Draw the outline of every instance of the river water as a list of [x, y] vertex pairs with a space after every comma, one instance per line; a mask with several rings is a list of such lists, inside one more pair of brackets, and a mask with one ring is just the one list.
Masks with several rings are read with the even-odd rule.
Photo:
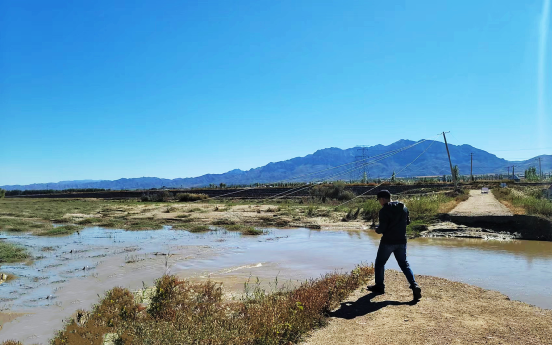
[[[131, 231], [104, 229], [93, 227], [72, 235], [60, 237], [38, 237], [26, 234], [0, 233], [3, 240], [27, 246], [34, 258], [33, 263], [1, 265], [0, 272], [15, 274], [19, 279], [0, 285], [0, 311], [18, 311], [31, 313], [5, 324], [0, 333], [0, 341], [14, 338], [26, 343], [46, 343], [63, 324], [62, 320], [68, 318], [78, 309], [89, 309], [105, 291], [115, 286], [122, 286], [134, 290], [141, 288], [143, 284], [150, 285], [165, 272], [192, 279], [210, 279], [223, 281], [227, 289], [240, 291], [248, 277], [258, 277], [263, 281], [300, 281], [336, 270], [349, 271], [362, 262], [374, 262], [380, 238], [374, 231], [287, 229], [269, 229], [267, 234], [259, 236], [247, 236], [225, 231], [213, 231], [202, 234], [193, 234], [186, 231], [174, 231], [169, 228], [153, 231]], [[551, 310], [552, 252], [551, 242], [527, 241], [488, 241], [477, 239], [436, 238], [421, 238], [408, 241], [408, 258], [415, 275], [431, 275], [499, 291], [514, 299]], [[385, 268], [399, 270], [393, 255]]]

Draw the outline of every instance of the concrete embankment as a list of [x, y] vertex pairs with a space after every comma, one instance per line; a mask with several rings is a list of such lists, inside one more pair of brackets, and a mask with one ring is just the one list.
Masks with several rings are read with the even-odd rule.
[[488, 229], [500, 233], [506, 232], [512, 234], [514, 238], [530, 240], [552, 241], [552, 225], [551, 221], [546, 219], [535, 216], [524, 215], [502, 216], [470, 216], [448, 215], [443, 215], [440, 220], [453, 222], [453, 223], [470, 227], [476, 227]]

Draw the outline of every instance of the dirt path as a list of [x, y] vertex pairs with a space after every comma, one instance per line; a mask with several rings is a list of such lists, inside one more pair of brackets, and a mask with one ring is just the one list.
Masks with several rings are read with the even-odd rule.
[[302, 345], [355, 344], [387, 344], [547, 344], [551, 344], [552, 328], [552, 317], [551, 310], [546, 310], [516, 301], [510, 301], [508, 297], [498, 292], [430, 276], [417, 276], [417, 280], [422, 288], [423, 298], [416, 304], [412, 302], [412, 295], [404, 276], [401, 272], [386, 270], [386, 294], [377, 296], [364, 290], [354, 292], [340, 308], [333, 312], [328, 326], [312, 332]]
[[482, 194], [480, 190], [471, 190], [469, 199], [456, 206], [449, 214], [460, 216], [511, 216], [513, 215], [509, 209], [498, 201], [491, 192]]

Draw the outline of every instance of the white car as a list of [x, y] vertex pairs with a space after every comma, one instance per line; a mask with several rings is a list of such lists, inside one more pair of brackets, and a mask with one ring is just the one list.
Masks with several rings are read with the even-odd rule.
[[484, 187], [481, 189], [481, 193], [486, 193], [486, 195], [489, 191], [488, 187]]

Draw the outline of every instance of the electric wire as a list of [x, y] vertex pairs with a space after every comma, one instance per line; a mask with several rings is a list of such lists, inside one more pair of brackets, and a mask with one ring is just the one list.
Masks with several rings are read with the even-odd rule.
[[[357, 198], [362, 196], [373, 190], [381, 185], [382, 185], [383, 182], [379, 184], [361, 194], [343, 203], [338, 205], [337, 207], [339, 207], [352, 201]], [[434, 142], [433, 140], [432, 143], [418, 156], [411, 162], [404, 167], [400, 172], [404, 170], [418, 159], [423, 154], [431, 147]]]
[[[381, 156], [386, 156], [378, 159], [376, 161], [386, 158], [406, 150], [430, 139], [423, 139], [413, 144], [411, 144], [401, 148], [389, 151], [370, 157], [354, 161], [337, 166], [325, 169], [311, 173], [300, 175], [295, 177], [282, 180], [273, 183], [280, 183], [308, 176], [315, 175], [328, 171], [370, 159]], [[204, 201], [208, 199], [215, 199], [234, 194], [244, 191], [249, 190], [262, 188], [264, 187], [251, 187], [249, 188], [244, 188], [239, 190], [216, 196], [205, 199], [195, 201], [193, 202], [197, 202]], [[355, 170], [363, 167], [367, 165], [363, 165], [359, 167], [352, 170]], [[330, 177], [327, 175], [326, 180]], [[291, 192], [290, 191], [288, 191], [282, 193]], [[283, 194], [280, 193], [276, 195]], [[336, 176], [329, 176], [334, 177]], [[295, 187], [300, 188], [301, 187]]]
[[[390, 157], [405, 150], [403, 150], [396, 152], [398, 150], [394, 150], [393, 153], [387, 155], [378, 159], [365, 163], [362, 165], [352, 169], [330, 176], [324, 178], [327, 179], [340, 176], [365, 167], [371, 165], [376, 164], [377, 162]], [[292, 190], [277, 194], [265, 200], [269, 200], [273, 198], [276, 199], [292, 194], [313, 186], [313, 184], [305, 186], [297, 190]], [[417, 142], [417, 145], [428, 140], [426, 139]], [[432, 142], [423, 153], [427, 151], [433, 143], [434, 141]], [[421, 153], [415, 160], [423, 154]], [[408, 166], [414, 162], [413, 161], [406, 166]], [[278, 196], [283, 193], [285, 195]], [[401, 170], [402, 172], [405, 168]], [[409, 146], [411, 147], [415, 145]], [[369, 157], [372, 158], [374, 157]]]

